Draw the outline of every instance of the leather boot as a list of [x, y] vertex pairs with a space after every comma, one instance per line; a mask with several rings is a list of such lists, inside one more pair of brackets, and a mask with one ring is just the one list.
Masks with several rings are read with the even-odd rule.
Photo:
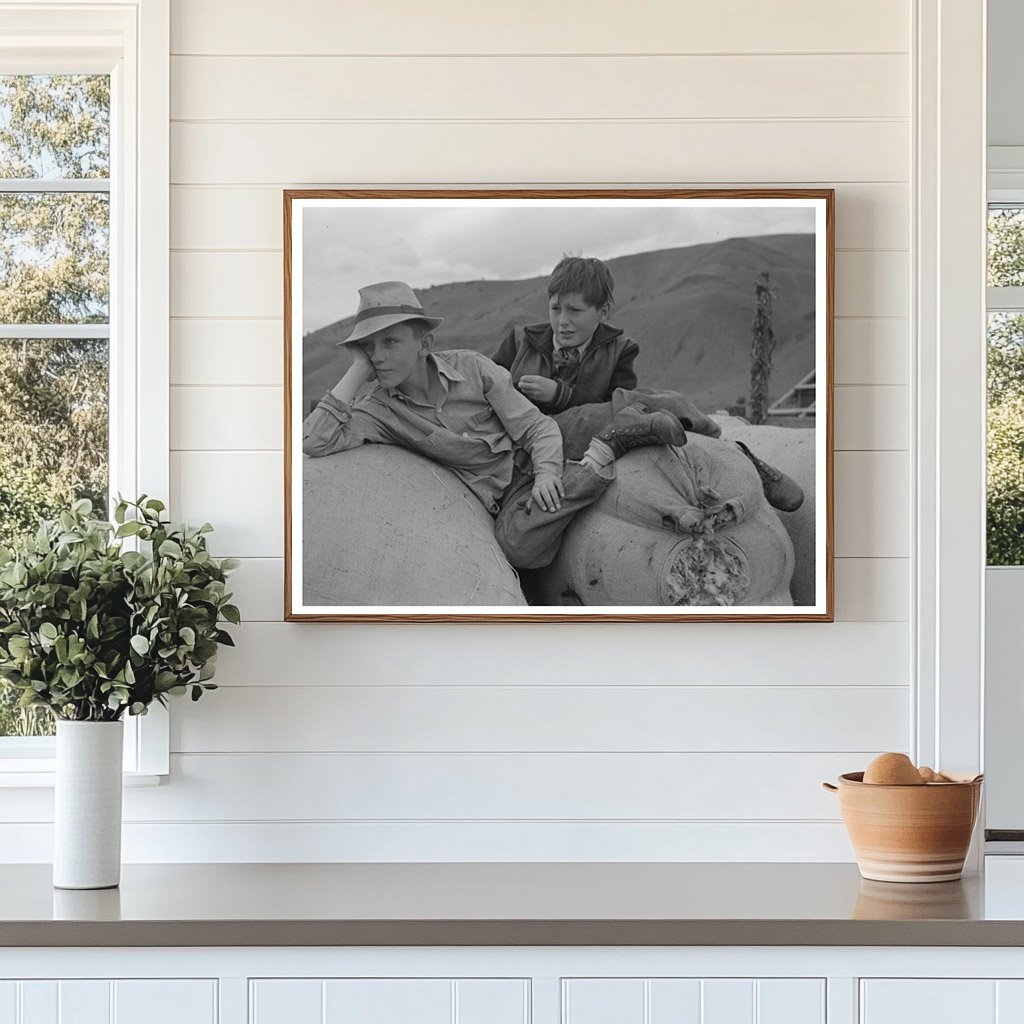
[[[701, 411], [687, 395], [669, 390], [650, 388], [638, 388], [630, 390], [620, 389], [622, 400], [631, 405], [639, 406], [650, 412], [665, 411], [676, 417], [687, 432], [715, 438], [721, 437], [721, 428], [716, 422]], [[613, 407], [617, 400], [613, 394]]]
[[608, 427], [595, 437], [610, 447], [616, 459], [634, 448], [647, 446], [662, 445], [683, 446], [686, 442], [686, 434], [678, 419], [666, 412], [646, 413], [635, 407], [628, 407], [615, 415]]
[[770, 505], [780, 511], [791, 512], [797, 510], [804, 502], [804, 492], [795, 480], [776, 468], [765, 463], [754, 455], [744, 443], [736, 441], [737, 445], [753, 464], [761, 480], [763, 492]]

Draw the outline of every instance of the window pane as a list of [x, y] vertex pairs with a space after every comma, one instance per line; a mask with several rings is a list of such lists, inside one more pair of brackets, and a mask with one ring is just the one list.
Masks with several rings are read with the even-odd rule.
[[106, 339], [0, 339], [0, 420], [3, 424], [0, 449], [0, 543], [7, 544], [23, 531], [33, 527], [38, 516], [47, 515], [83, 496], [91, 500], [98, 516], [106, 516], [108, 476], [108, 343]]
[[989, 207], [988, 226], [988, 286], [993, 287], [1024, 286], [1024, 207], [1018, 206]]
[[0, 245], [0, 324], [57, 324], [106, 323], [109, 313], [109, 196], [104, 193], [0, 193], [0, 222], [4, 229]]
[[[7, 545], [33, 527], [38, 517], [49, 517], [78, 497], [89, 497], [99, 517], [107, 516], [108, 459], [108, 344], [106, 340], [0, 339], [0, 521], [0, 544]], [[16, 709], [18, 694], [0, 682], [0, 735], [50, 735], [50, 715], [26, 714]]]
[[78, 75], [0, 75], [0, 178], [38, 178], [49, 180], [68, 178], [108, 178], [110, 146], [110, 76]]
[[988, 441], [987, 474], [987, 559], [989, 565], [1024, 565], [1024, 314], [990, 313], [988, 319]]

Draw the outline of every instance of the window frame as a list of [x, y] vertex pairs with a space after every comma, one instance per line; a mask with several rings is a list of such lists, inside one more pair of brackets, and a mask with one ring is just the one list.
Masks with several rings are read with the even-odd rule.
[[[988, 786], [985, 854], [1019, 855], [1023, 850], [1024, 799], [1013, 784], [1020, 767], [1019, 739], [1022, 716], [1015, 680], [1006, 673], [1007, 659], [1016, 655], [1016, 646], [1010, 641], [1004, 642], [991, 623], [998, 620], [1002, 601], [1010, 592], [1016, 599], [1024, 587], [1024, 565], [986, 565], [986, 594], [994, 590], [995, 596], [988, 604], [990, 618], [986, 624], [985, 734]], [[1004, 149], [1001, 161], [990, 148], [986, 211], [996, 207], [1024, 207], [1024, 147], [1009, 154]], [[986, 321], [991, 313], [1024, 313], [1024, 286], [986, 286]]]
[[[86, 73], [111, 75], [110, 260], [109, 347], [110, 369], [110, 493], [169, 497], [169, 0], [25, 2], [0, 1], [0, 74]], [[155, 703], [146, 716], [126, 716], [124, 767], [127, 780], [142, 784], [169, 773], [169, 721], [167, 711]], [[53, 738], [1, 737], [0, 742], [0, 786], [52, 786], [54, 771]]]

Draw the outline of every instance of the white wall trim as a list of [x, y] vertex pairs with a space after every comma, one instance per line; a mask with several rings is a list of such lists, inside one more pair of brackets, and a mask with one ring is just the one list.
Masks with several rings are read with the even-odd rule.
[[970, 0], [918, 0], [915, 131], [915, 310], [917, 345], [917, 429], [914, 447], [916, 490], [916, 754], [920, 763], [960, 770], [982, 769], [984, 623], [985, 251], [985, 90], [986, 30], [984, 6]]

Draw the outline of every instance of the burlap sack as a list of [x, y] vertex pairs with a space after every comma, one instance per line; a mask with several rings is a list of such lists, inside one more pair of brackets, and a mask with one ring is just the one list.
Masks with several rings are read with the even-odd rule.
[[794, 605], [814, 605], [816, 557], [815, 534], [815, 514], [817, 490], [815, 475], [815, 431], [813, 427], [803, 428], [753, 426], [740, 419], [716, 416], [715, 420], [722, 426], [723, 437], [742, 441], [761, 459], [790, 475], [802, 487], [805, 497], [802, 506], [793, 513], [777, 513], [793, 543], [796, 562], [791, 587]]
[[302, 595], [306, 606], [525, 606], [518, 579], [493, 537], [493, 520], [473, 493], [447, 468], [400, 447], [375, 444], [317, 459], [304, 458], [294, 469], [303, 473]]
[[751, 463], [733, 443], [692, 434], [684, 448], [650, 447], [631, 452], [617, 462], [617, 477], [599, 501], [576, 517], [566, 533], [557, 560], [539, 575], [544, 602], [554, 605], [689, 606], [772, 606], [792, 604], [789, 586], [793, 570], [793, 546], [777, 515], [764, 501], [759, 478]]

